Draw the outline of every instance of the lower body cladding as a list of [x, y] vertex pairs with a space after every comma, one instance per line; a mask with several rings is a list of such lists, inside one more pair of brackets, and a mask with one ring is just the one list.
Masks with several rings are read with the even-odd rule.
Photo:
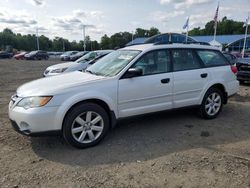
[[62, 127], [56, 127], [57, 123], [56, 122], [56, 115], [58, 108], [59, 107], [44, 107], [25, 109], [24, 108], [15, 106], [14, 108], [9, 108], [9, 117], [13, 127], [17, 132], [27, 135], [34, 136], [38, 135], [39, 136], [52, 134], [60, 132], [61, 128]]

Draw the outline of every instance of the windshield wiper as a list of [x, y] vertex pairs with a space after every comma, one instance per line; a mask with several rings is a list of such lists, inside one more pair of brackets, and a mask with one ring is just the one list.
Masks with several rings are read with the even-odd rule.
[[87, 72], [91, 74], [99, 76], [103, 76], [103, 74], [95, 72], [93, 72], [89, 70], [85, 70], [85, 72]]
[[93, 72], [89, 70], [85, 70], [85, 72], [87, 72], [91, 74], [96, 74], [94, 73]]

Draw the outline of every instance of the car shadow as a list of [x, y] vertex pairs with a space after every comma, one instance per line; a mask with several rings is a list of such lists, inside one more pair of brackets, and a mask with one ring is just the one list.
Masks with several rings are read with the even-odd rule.
[[58, 162], [63, 164], [84, 166], [86, 167], [95, 165], [123, 163], [149, 160], [180, 151], [203, 147], [208, 148], [215, 145], [241, 141], [250, 138], [250, 127], [247, 123], [250, 113], [249, 107], [242, 104], [237, 104], [231, 103], [226, 106], [220, 116], [213, 120], [204, 120], [196, 116], [195, 109], [178, 110], [145, 115], [121, 120], [115, 128], [111, 130], [105, 139], [98, 145], [94, 147], [81, 150], [72, 147], [65, 143], [61, 137], [31, 138], [31, 144], [34, 151], [39, 157], [52, 161]]

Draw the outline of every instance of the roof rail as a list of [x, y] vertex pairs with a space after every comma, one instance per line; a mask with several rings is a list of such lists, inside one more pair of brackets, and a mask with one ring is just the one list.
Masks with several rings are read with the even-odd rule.
[[154, 43], [154, 45], [158, 45], [171, 44], [194, 44], [205, 45], [209, 45], [210, 47], [210, 44], [206, 42], [201, 42], [192, 41], [188, 42], [182, 42], [178, 43], [168, 42], [158, 42]]
[[169, 42], [164, 42], [160, 41], [160, 42], [153, 43], [153, 45], [159, 45], [170, 44], [174, 44], [172, 42], [168, 41]]
[[127, 47], [138, 45], [144, 45], [148, 43], [136, 43], [138, 44], [135, 43], [133, 44], [131, 44], [124, 46]]
[[209, 45], [209, 46], [211, 45], [207, 42], [191, 41], [187, 41], [189, 42], [183, 42], [183, 44], [196, 44], [205, 45]]

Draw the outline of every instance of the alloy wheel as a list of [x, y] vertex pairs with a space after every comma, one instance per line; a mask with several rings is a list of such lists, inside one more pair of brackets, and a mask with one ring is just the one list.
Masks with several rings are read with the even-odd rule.
[[104, 121], [100, 114], [97, 113], [92, 111], [88, 111], [86, 112], [85, 112], [76, 117], [72, 124], [71, 128], [71, 132], [73, 137], [77, 142], [85, 144], [93, 142], [99, 138], [103, 131], [104, 127]]
[[221, 96], [218, 93], [214, 92], [210, 94], [207, 99], [205, 105], [205, 109], [207, 114], [211, 116], [213, 116], [219, 112], [222, 104]]

